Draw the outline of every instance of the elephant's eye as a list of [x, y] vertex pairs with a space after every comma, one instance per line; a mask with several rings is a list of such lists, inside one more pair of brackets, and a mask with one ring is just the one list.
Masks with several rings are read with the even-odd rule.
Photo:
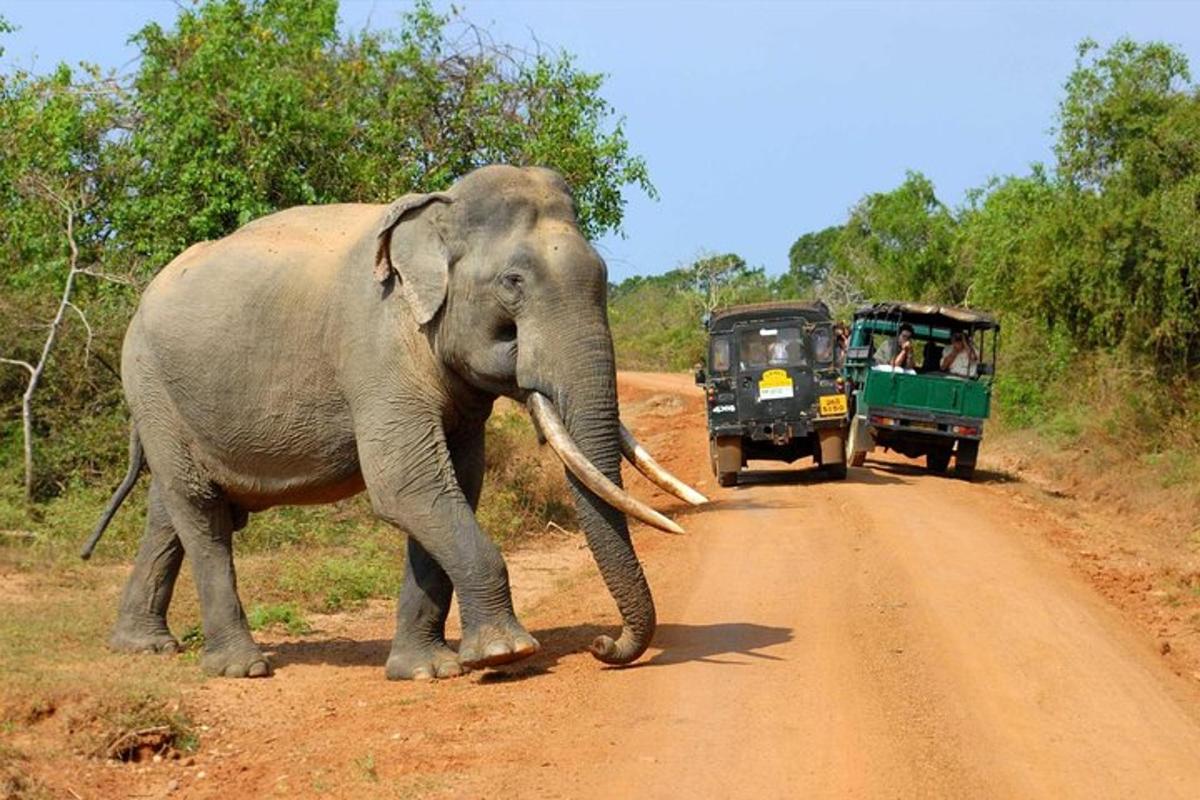
[[501, 277], [501, 283], [504, 288], [511, 293], [517, 294], [523, 289], [524, 279], [519, 273], [507, 273]]

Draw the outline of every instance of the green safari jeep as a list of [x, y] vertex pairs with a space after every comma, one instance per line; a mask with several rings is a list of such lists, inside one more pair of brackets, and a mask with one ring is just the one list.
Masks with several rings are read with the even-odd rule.
[[969, 480], [973, 476], [985, 422], [989, 415], [1000, 324], [992, 316], [975, 310], [905, 302], [884, 302], [861, 308], [854, 315], [842, 371], [849, 393], [851, 422], [847, 445], [847, 462], [860, 467], [874, 447], [893, 450], [911, 458], [924, 457], [929, 472], [946, 473], [953, 455], [955, 475]]

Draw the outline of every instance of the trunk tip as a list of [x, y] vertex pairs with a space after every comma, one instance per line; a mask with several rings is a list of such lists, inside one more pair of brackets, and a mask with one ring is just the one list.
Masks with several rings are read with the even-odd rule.
[[[596, 659], [606, 664], [618, 666], [629, 664], [639, 658], [645, 652], [646, 646], [628, 648], [623, 646], [612, 638], [605, 635], [598, 635], [589, 646], [589, 650]], [[627, 637], [622, 636], [622, 641]]]

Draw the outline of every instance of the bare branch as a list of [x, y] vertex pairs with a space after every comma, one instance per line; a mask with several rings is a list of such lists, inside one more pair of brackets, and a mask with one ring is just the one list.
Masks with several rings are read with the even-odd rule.
[[0, 363], [7, 363], [25, 368], [32, 376], [36, 371], [34, 365], [28, 362], [22, 360], [0, 357]]
[[114, 275], [110, 273], [99, 272], [88, 268], [79, 268], [75, 270], [77, 274], [81, 274], [122, 285], [131, 286], [137, 286], [136, 281], [130, 276]]
[[87, 318], [81, 309], [68, 299], [65, 304], [76, 313], [82, 322], [87, 332], [87, 337], [85, 347], [84, 365], [87, 365], [90, 355], [90, 350], [94, 337], [92, 328]]
[[[78, 247], [74, 236], [75, 208], [38, 176], [30, 176], [34, 183], [39, 185], [45, 195], [61, 205], [65, 212], [65, 231], [70, 251], [68, 270], [58, 308], [49, 326], [48, 332], [36, 365], [11, 359], [4, 359], [5, 363], [13, 363], [26, 368], [29, 373], [29, 379], [22, 397], [22, 418], [25, 471], [25, 492], [27, 502], [32, 502], [33, 494], [33, 415], [32, 400], [49, 360], [68, 308], [73, 308], [83, 316], [70, 300], [78, 271]], [[90, 353], [91, 327], [84, 318], [89, 334], [89, 349]]]

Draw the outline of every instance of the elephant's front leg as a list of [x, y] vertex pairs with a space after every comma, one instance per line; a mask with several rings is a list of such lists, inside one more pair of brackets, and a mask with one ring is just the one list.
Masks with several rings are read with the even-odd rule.
[[[445, 641], [445, 623], [450, 613], [450, 599], [455, 589], [445, 571], [413, 536], [408, 536], [408, 563], [396, 610], [396, 637], [391, 644], [391, 653], [388, 657], [388, 680], [451, 678], [464, 672], [457, 656]], [[484, 486], [484, 427], [479, 426], [449, 439], [448, 444], [458, 486], [473, 511], [479, 509], [479, 496]]]
[[[463, 671], [457, 655], [445, 642], [445, 623], [449, 615], [453, 586], [448, 575], [421, 544], [410, 535], [407, 542], [407, 563], [404, 581], [398, 601], [396, 633], [387, 663], [386, 674], [389, 680], [444, 678], [461, 675]], [[471, 508], [477, 509], [484, 476], [484, 427], [451, 438], [448, 444], [457, 482]]]
[[[423, 677], [431, 672], [435, 677], [447, 654], [442, 633], [452, 585], [459, 597], [463, 634], [457, 660], [465, 667], [486, 667], [510, 662], [535, 653], [539, 644], [515, 619], [505, 564], [497, 547], [479, 528], [471, 501], [478, 498], [478, 482], [459, 479], [441, 428], [431, 424], [420, 441], [383, 442], [377, 437], [360, 437], [360, 457], [365, 481], [376, 513], [406, 531], [417, 547], [410, 545], [407, 580], [399, 602], [397, 635], [388, 667], [388, 677]], [[478, 470], [481, 479], [482, 446], [480, 442]]]

